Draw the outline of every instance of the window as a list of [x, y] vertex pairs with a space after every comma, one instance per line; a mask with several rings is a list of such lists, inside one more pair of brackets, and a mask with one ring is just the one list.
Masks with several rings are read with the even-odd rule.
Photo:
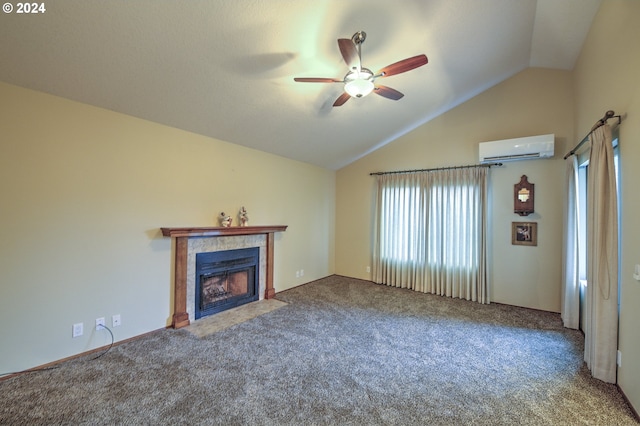
[[485, 272], [486, 254], [486, 167], [442, 170], [417, 174], [389, 175], [380, 176], [378, 180], [376, 227], [373, 265], [374, 281], [381, 283], [444, 295], [488, 302]]
[[380, 233], [385, 237], [380, 249], [380, 257], [386, 260], [403, 262], [416, 261], [420, 258], [420, 245], [418, 229], [424, 226], [425, 219], [420, 207], [424, 201], [419, 186], [397, 187], [383, 188], [381, 202], [386, 208], [381, 210]]

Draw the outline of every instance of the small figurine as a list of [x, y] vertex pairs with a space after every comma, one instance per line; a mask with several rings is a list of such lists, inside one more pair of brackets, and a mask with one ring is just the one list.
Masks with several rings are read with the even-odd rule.
[[240, 221], [240, 226], [248, 226], [248, 222], [249, 220], [247, 212], [244, 206], [240, 209], [238, 216]]
[[220, 225], [223, 227], [230, 227], [232, 222], [232, 220], [231, 216], [226, 215], [224, 212], [221, 212], [219, 216]]

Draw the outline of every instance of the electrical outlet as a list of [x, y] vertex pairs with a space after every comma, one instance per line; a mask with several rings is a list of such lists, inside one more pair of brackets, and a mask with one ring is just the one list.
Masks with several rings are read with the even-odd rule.
[[367, 266], [366, 268], [366, 272], [369, 273], [371, 272], [371, 270], [370, 266]]
[[117, 327], [121, 325], [121, 315], [119, 314], [112, 316], [112, 323], [113, 327]]
[[304, 269], [300, 270], [300, 275], [301, 277], [304, 276], [304, 270], [302, 270]]
[[77, 324], [73, 324], [72, 331], [72, 337], [75, 338], [83, 335], [83, 323], [75, 323]]
[[300, 278], [300, 271], [296, 271], [296, 278]]
[[99, 318], [98, 318], [95, 320], [96, 330], [101, 330], [105, 328], [105, 318], [103, 317]]
[[621, 360], [622, 354], [620, 350], [618, 350], [617, 353], [617, 363], [618, 367], [620, 367], [622, 366], [622, 362]]

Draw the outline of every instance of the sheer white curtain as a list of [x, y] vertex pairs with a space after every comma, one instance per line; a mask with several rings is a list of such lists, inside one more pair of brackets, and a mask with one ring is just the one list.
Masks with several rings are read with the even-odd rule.
[[491, 302], [487, 286], [487, 224], [487, 167], [473, 167], [415, 173], [379, 175], [377, 180], [376, 221], [374, 236], [373, 280], [378, 283], [429, 293], [487, 303]]
[[618, 252], [617, 189], [611, 131], [609, 125], [603, 125], [591, 133], [591, 149], [587, 185], [587, 282], [585, 338], [585, 360], [594, 377], [609, 383], [616, 383], [616, 359], [618, 328]]
[[579, 204], [578, 169], [578, 161], [576, 156], [572, 156], [566, 163], [565, 189], [566, 195], [564, 214], [564, 230], [563, 273], [564, 288], [562, 295], [561, 314], [565, 328], [579, 329], [579, 308], [580, 298], [579, 275], [579, 217], [578, 210]]

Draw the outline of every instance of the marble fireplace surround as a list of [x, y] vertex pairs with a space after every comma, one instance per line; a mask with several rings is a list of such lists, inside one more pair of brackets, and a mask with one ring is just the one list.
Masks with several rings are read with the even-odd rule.
[[259, 299], [269, 299], [275, 296], [273, 284], [274, 233], [286, 231], [287, 225], [277, 225], [275, 226], [216, 227], [172, 228], [161, 228], [163, 236], [175, 238], [175, 262], [174, 311], [171, 325], [175, 328], [181, 328], [190, 324], [190, 318], [195, 318], [195, 259], [197, 253], [221, 251], [252, 247], [260, 247], [259, 282]]

